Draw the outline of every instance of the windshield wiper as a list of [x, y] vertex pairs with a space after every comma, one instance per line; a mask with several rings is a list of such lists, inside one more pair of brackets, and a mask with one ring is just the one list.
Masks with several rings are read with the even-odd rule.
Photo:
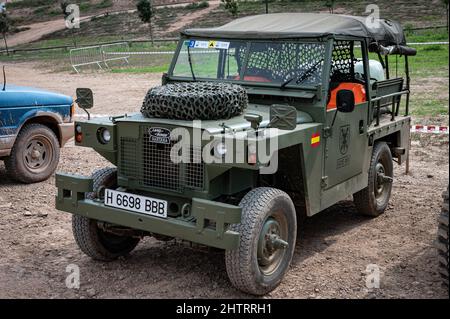
[[189, 65], [193, 80], [196, 81], [196, 78], [194, 73], [192, 61], [191, 56], [190, 50], [189, 46], [187, 47], [188, 59]]
[[298, 77], [293, 77], [284, 82], [280, 87], [280, 89], [283, 89], [289, 84], [296, 79], [296, 84], [299, 84], [303, 82], [312, 75], [314, 70], [317, 68], [320, 63], [322, 63], [323, 59], [322, 59], [317, 62], [310, 68], [303, 73]]

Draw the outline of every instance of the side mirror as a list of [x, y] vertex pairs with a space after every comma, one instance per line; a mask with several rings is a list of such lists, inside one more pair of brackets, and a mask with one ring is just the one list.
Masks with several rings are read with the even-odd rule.
[[352, 113], [355, 107], [355, 99], [353, 91], [349, 90], [342, 89], [337, 92], [336, 102], [337, 106], [337, 111], [345, 113]]
[[77, 88], [76, 91], [77, 100], [76, 101], [79, 107], [85, 110], [93, 108], [94, 104], [93, 97], [93, 93], [91, 89], [87, 88]]
[[295, 107], [288, 105], [275, 105], [277, 104], [271, 106], [270, 111], [270, 120], [269, 127], [276, 128], [284, 130], [294, 130], [297, 125], [297, 111]]

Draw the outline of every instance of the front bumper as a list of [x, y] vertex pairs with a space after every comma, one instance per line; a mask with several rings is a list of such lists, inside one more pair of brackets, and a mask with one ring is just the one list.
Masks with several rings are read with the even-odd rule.
[[[192, 198], [190, 216], [178, 217], [169, 217], [165, 219], [106, 206], [100, 201], [85, 199], [85, 193], [93, 191], [93, 179], [89, 177], [71, 175], [58, 173], [56, 177], [56, 184], [58, 191], [56, 198], [56, 208], [59, 210], [118, 225], [149, 232], [178, 238], [189, 241], [213, 247], [229, 250], [237, 248], [240, 236], [237, 232], [229, 230], [227, 225], [241, 223], [241, 207], [197, 198]], [[208, 226], [212, 221], [215, 227]]]

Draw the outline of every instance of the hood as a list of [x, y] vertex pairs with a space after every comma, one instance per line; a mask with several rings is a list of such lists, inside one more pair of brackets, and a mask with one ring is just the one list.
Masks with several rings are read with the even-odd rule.
[[65, 95], [47, 91], [41, 89], [11, 85], [7, 85], [5, 91], [0, 90], [0, 108], [5, 107], [18, 107], [41, 106], [64, 105], [70, 105], [73, 103], [73, 99], [70, 97]]
[[[227, 120], [201, 121], [194, 123], [190, 121], [175, 120], [159, 118], [146, 118], [139, 113], [128, 116], [130, 117], [117, 119], [117, 122], [135, 122], [167, 125], [179, 127], [198, 127], [201, 122], [201, 128], [206, 130], [211, 134], [218, 134], [223, 131], [224, 127], [237, 131], [241, 131], [250, 129], [251, 125], [244, 117], [244, 115], [237, 116]], [[263, 119], [260, 126], [262, 128], [266, 127], [270, 121], [270, 108], [266, 106], [262, 106], [253, 104], [250, 104], [245, 113], [253, 113], [261, 115]], [[313, 123], [312, 117], [308, 113], [301, 111], [297, 111], [297, 124]]]

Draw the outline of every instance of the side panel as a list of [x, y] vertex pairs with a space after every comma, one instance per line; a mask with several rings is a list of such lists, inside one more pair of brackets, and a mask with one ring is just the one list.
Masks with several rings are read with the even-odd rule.
[[[318, 123], [310, 123], [312, 124], [299, 125], [296, 131], [284, 131], [280, 130], [279, 143], [279, 149], [281, 149], [300, 144], [301, 150], [302, 162], [297, 164], [302, 167], [302, 172], [304, 184], [305, 200], [306, 212], [309, 217], [321, 211], [321, 181], [322, 173], [323, 139], [323, 125]], [[279, 163], [279, 165], [283, 165], [283, 163]]]
[[[367, 124], [368, 102], [357, 105], [352, 113], [342, 113], [338, 112], [333, 126], [330, 131], [331, 136], [326, 139], [324, 168], [325, 188], [328, 189], [353, 177], [362, 173], [363, 169], [363, 164], [367, 160], [368, 147]], [[330, 126], [337, 110], [327, 112], [327, 121]]]

